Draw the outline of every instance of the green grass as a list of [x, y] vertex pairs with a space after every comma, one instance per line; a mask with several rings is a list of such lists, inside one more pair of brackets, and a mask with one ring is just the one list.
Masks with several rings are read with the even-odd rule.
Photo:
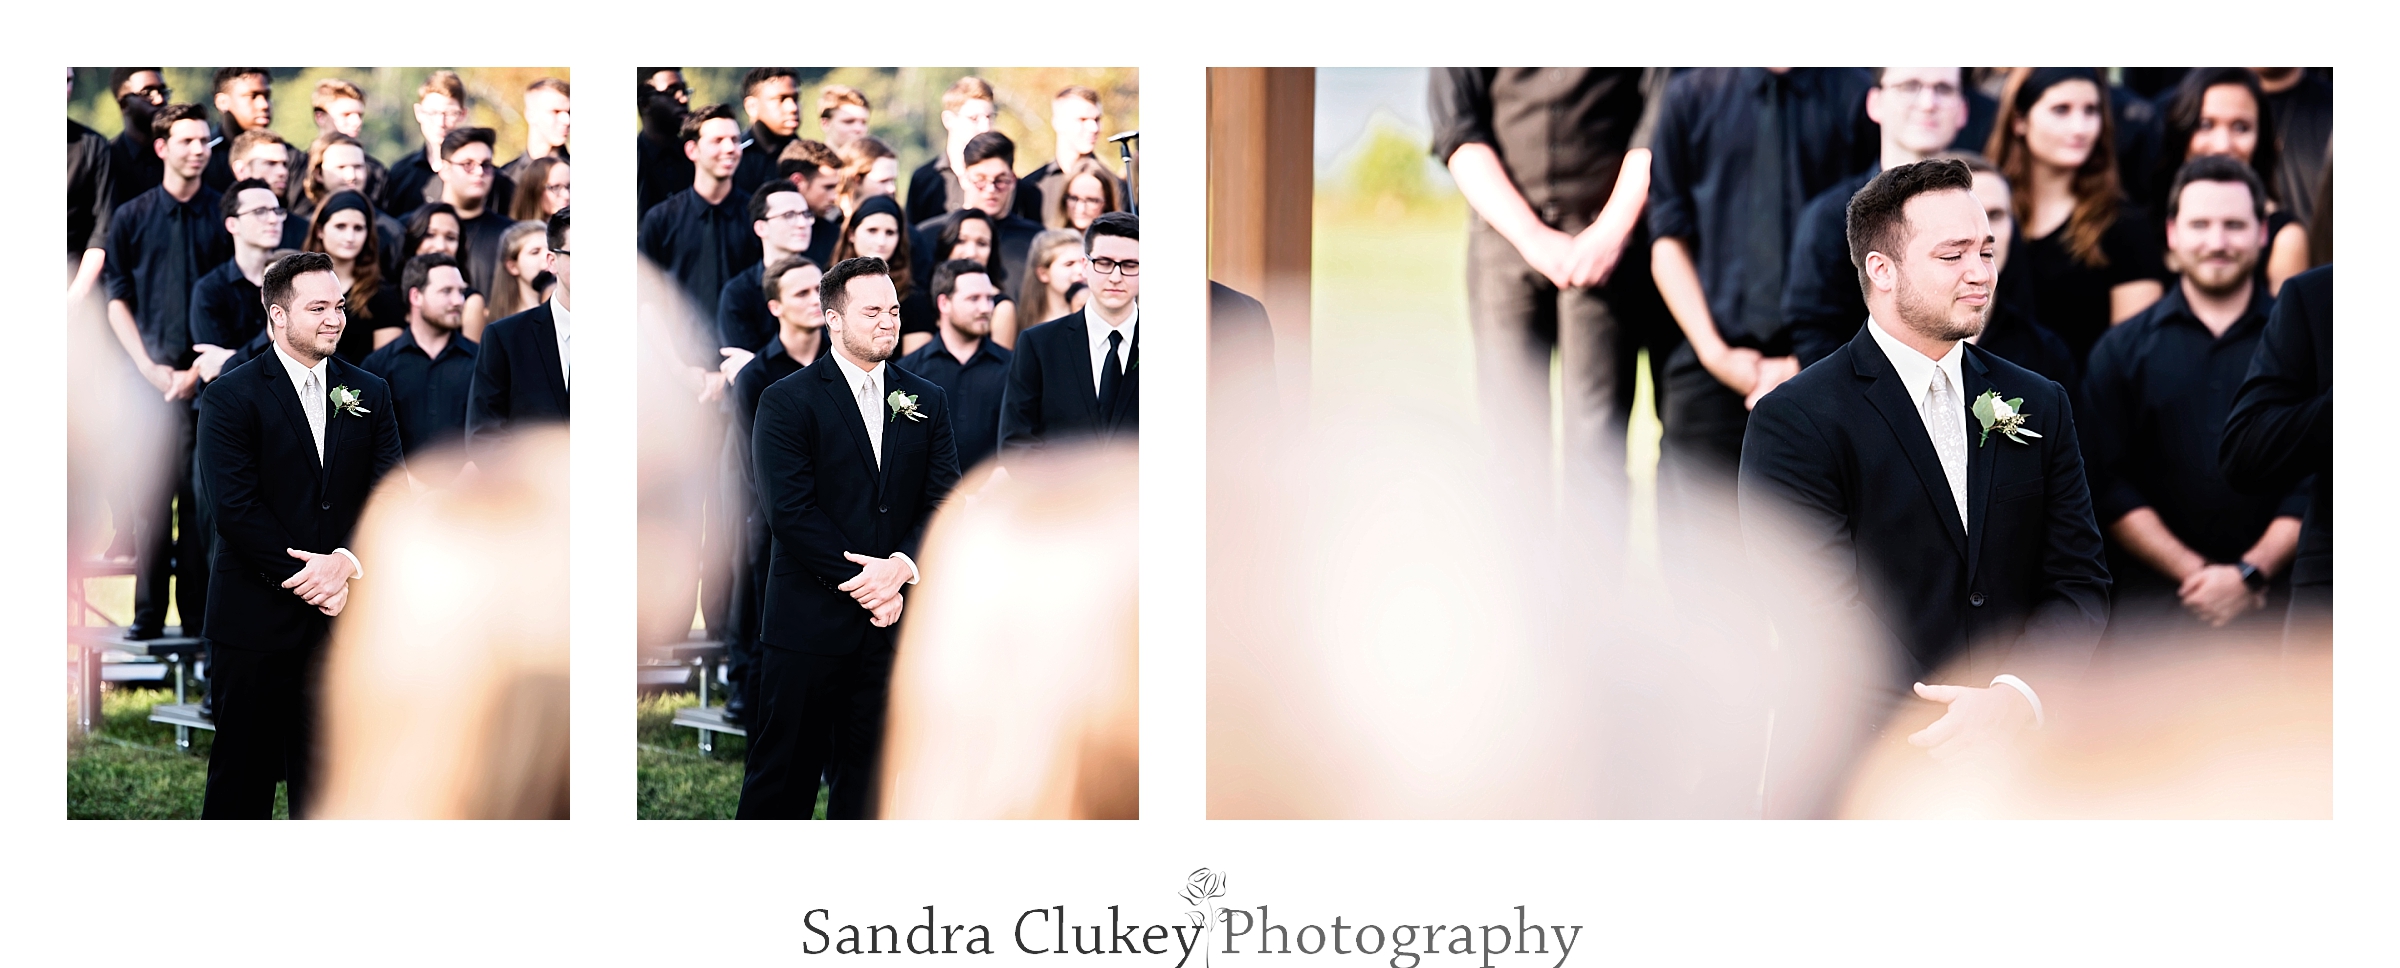
[[[190, 753], [175, 749], [173, 727], [146, 721], [152, 706], [173, 701], [171, 691], [163, 689], [122, 689], [107, 685], [102, 694], [102, 722], [90, 736], [76, 737], [70, 746], [68, 761], [68, 815], [70, 819], [198, 819], [206, 782], [207, 758], [214, 732], [195, 729]], [[276, 819], [288, 819], [288, 806], [280, 784], [273, 813]]]
[[[672, 693], [638, 699], [637, 816], [641, 819], [733, 819], [739, 799], [747, 741], [742, 737], [717, 734], [714, 753], [706, 756], [698, 751], [696, 730], [670, 725], [676, 711], [696, 704], [698, 697], [689, 693]], [[820, 789], [814, 818], [825, 818], [826, 790]]]

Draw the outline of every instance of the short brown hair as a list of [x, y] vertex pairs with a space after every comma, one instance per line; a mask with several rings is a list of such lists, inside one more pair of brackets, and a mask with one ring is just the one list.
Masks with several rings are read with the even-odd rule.
[[721, 119], [738, 122], [735, 118], [732, 108], [724, 103], [706, 107], [699, 111], [686, 115], [681, 124], [679, 133], [681, 142], [695, 142], [700, 138], [703, 125], [708, 121]]
[[830, 119], [840, 105], [849, 104], [871, 111], [871, 106], [863, 93], [854, 88], [844, 85], [830, 85], [821, 90], [818, 102], [820, 110], [820, 120]]
[[779, 177], [789, 177], [797, 173], [812, 179], [818, 172], [829, 170], [838, 172], [843, 166], [842, 158], [828, 146], [821, 142], [803, 138], [794, 138], [783, 150], [778, 158], [777, 172]]
[[449, 70], [438, 70], [431, 73], [418, 92], [418, 101], [421, 102], [427, 95], [440, 94], [463, 106], [467, 99], [465, 86], [458, 74]]
[[555, 92], [563, 96], [571, 97], [570, 87], [567, 81], [559, 78], [545, 76], [530, 83], [526, 89], [527, 93], [546, 90]]
[[1898, 243], [1907, 227], [1905, 208], [1908, 201], [1920, 195], [1942, 191], [1972, 192], [1973, 176], [1968, 165], [1962, 161], [1937, 159], [1891, 167], [1880, 173], [1850, 199], [1846, 212], [1846, 231], [1851, 258], [1858, 273], [1863, 294], [1870, 290], [1865, 260], [1870, 251], [1881, 251], [1896, 261], [1899, 257]]
[[313, 112], [323, 112], [335, 101], [345, 98], [364, 102], [363, 92], [354, 83], [338, 78], [326, 78], [317, 83], [312, 94], [311, 103]]
[[989, 83], [974, 75], [966, 75], [954, 82], [943, 95], [942, 106], [945, 112], [957, 112], [970, 100], [996, 101], [994, 91]]
[[167, 104], [153, 116], [151, 127], [153, 140], [166, 140], [170, 138], [173, 125], [181, 121], [194, 120], [206, 123], [208, 119], [205, 111], [200, 105], [189, 103]]
[[1054, 102], [1071, 98], [1079, 99], [1087, 102], [1096, 107], [1101, 106], [1101, 95], [1097, 90], [1089, 86], [1077, 85], [1070, 85], [1060, 90], [1053, 98]]
[[228, 150], [227, 159], [230, 164], [244, 158], [249, 151], [262, 144], [271, 144], [284, 147], [288, 155], [289, 145], [280, 136], [267, 129], [254, 129], [243, 132], [233, 140]]

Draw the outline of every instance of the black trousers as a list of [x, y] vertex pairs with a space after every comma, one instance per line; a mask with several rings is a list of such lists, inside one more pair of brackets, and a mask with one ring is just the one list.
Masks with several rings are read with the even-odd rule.
[[187, 635], [197, 635], [203, 627], [209, 572], [208, 550], [211, 531], [201, 523], [194, 487], [194, 448], [197, 414], [188, 401], [157, 402], [154, 396], [148, 405], [166, 407], [161, 419], [171, 451], [164, 455], [156, 485], [138, 493], [134, 516], [136, 568], [134, 628], [152, 632], [162, 629], [165, 623], [171, 575], [174, 602]]
[[887, 637], [877, 636], [878, 642], [842, 656], [813, 655], [767, 645], [758, 651], [757, 693], [751, 698], [746, 730], [749, 746], [737, 819], [808, 819], [812, 814], [821, 774], [829, 785], [828, 819], [868, 819], [874, 815], [874, 793], [894, 650]]
[[210, 689], [216, 733], [212, 744], [202, 811], [202, 819], [266, 819], [271, 816], [276, 782], [285, 780], [290, 817], [306, 818], [313, 776], [316, 702], [326, 648], [321, 642], [301, 649], [271, 651], [236, 647], [211, 641]]
[[1749, 415], [1742, 396], [1714, 379], [1686, 342], [1669, 355], [1661, 382], [1665, 385], [1658, 496], [1661, 564], [1673, 587], [1695, 590], [1716, 587], [1714, 581], [1721, 569], [1741, 563], [1744, 554], [1739, 538], [1736, 487], [1742, 443]]

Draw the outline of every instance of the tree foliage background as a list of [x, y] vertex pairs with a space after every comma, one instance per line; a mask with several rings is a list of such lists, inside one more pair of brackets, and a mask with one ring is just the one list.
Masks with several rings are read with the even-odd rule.
[[[273, 116], [271, 129], [295, 146], [304, 149], [319, 135], [309, 102], [318, 81], [338, 77], [356, 84], [365, 95], [365, 119], [361, 138], [370, 154], [388, 165], [424, 146], [413, 110], [419, 88], [435, 67], [312, 67], [308, 68], [268, 68], [272, 80]], [[541, 77], [570, 78], [566, 67], [453, 67], [468, 89], [468, 123], [496, 129], [495, 157], [504, 163], [520, 155], [526, 142], [521, 100], [526, 86]], [[73, 68], [75, 82], [68, 104], [69, 117], [114, 138], [124, 125], [109, 84], [110, 67]], [[217, 67], [163, 67], [171, 102], [198, 103], [209, 110], [212, 124], [224, 129], [214, 105], [213, 76]]]

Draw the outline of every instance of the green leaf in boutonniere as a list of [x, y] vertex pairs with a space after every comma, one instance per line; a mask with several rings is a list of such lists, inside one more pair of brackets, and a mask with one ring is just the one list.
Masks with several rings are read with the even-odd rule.
[[2041, 435], [2023, 426], [2028, 416], [2021, 410], [2024, 398], [2000, 399], [1994, 390], [1987, 390], [1972, 403], [1971, 411], [1981, 425], [1978, 447], [1987, 444], [1990, 433], [1997, 431], [2008, 439], [2021, 445], [2029, 445], [2027, 438], [2039, 439]]
[[372, 412], [360, 405], [363, 396], [357, 391], [346, 386], [335, 386], [328, 392], [329, 401], [340, 414], [351, 416], [363, 416]]
[[895, 417], [904, 417], [912, 421], [921, 421], [926, 419], [924, 414], [918, 409], [918, 397], [895, 390], [888, 395], [887, 403]]

